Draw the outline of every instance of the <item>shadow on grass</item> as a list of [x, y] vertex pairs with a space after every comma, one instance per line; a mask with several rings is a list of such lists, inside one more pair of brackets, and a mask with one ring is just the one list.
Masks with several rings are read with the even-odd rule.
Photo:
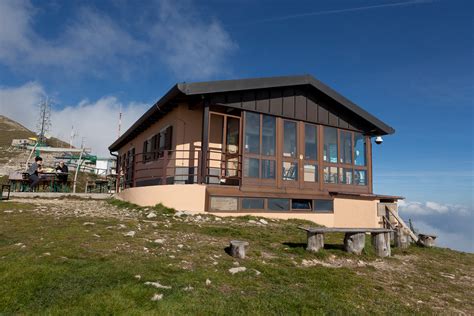
[[282, 244], [290, 248], [301, 248], [306, 249], [307, 244], [305, 243], [286, 242], [282, 243]]
[[331, 250], [340, 250], [344, 251], [345, 249], [344, 250], [344, 245], [342, 244], [325, 244], [324, 247], [324, 249]]

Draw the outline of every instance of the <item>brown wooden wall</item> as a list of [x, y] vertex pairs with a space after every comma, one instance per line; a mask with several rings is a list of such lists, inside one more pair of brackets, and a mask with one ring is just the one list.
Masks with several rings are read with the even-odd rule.
[[215, 94], [211, 96], [211, 104], [222, 105], [282, 117], [346, 129], [363, 132], [367, 132], [373, 127], [365, 125], [355, 116], [335, 101], [325, 95], [314, 89], [306, 87], [293, 87], [289, 88], [277, 88], [241, 91]]

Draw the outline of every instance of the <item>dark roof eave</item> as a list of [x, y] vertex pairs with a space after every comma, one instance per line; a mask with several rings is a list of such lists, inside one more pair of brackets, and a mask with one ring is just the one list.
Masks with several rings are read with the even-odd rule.
[[280, 87], [306, 85], [310, 85], [319, 90], [367, 121], [371, 123], [375, 127], [373, 135], [380, 136], [395, 133], [394, 129], [366, 111], [317, 79], [310, 75], [302, 75], [298, 76], [289, 76], [245, 79], [215, 81], [191, 83], [181, 83], [176, 86], [181, 92], [187, 95], [195, 95], [234, 91], [260, 89]]
[[127, 141], [128, 137], [154, 113], [160, 110], [159, 108], [164, 105], [171, 100], [181, 93], [181, 92], [177, 85], [174, 85], [168, 92], [149, 109], [123, 134], [113, 143], [107, 148], [112, 152], [116, 151], [124, 145]]

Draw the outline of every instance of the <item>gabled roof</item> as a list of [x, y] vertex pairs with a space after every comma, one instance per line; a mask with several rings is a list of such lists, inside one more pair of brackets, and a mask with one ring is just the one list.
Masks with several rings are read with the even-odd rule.
[[297, 76], [289, 76], [227, 80], [189, 83], [180, 83], [175, 85], [139, 119], [118, 139], [109, 147], [109, 151], [116, 151], [136, 135], [143, 123], [148, 122], [160, 113], [164, 114], [166, 104], [179, 96], [195, 96], [212, 94], [226, 92], [274, 88], [300, 86], [310, 86], [320, 91], [365, 121], [376, 127], [377, 131], [375, 134], [380, 135], [392, 134], [396, 131], [391, 127], [363, 109], [317, 79], [310, 75], [301, 75]]

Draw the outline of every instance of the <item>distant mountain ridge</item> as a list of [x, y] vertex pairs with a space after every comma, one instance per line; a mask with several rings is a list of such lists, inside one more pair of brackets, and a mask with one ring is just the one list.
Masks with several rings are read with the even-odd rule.
[[[7, 147], [11, 146], [12, 140], [15, 139], [23, 139], [31, 137], [37, 137], [36, 133], [30, 130], [21, 124], [3, 115], [0, 115], [0, 147]], [[54, 147], [69, 147], [68, 143], [56, 138], [52, 137], [46, 141], [47, 145]]]

